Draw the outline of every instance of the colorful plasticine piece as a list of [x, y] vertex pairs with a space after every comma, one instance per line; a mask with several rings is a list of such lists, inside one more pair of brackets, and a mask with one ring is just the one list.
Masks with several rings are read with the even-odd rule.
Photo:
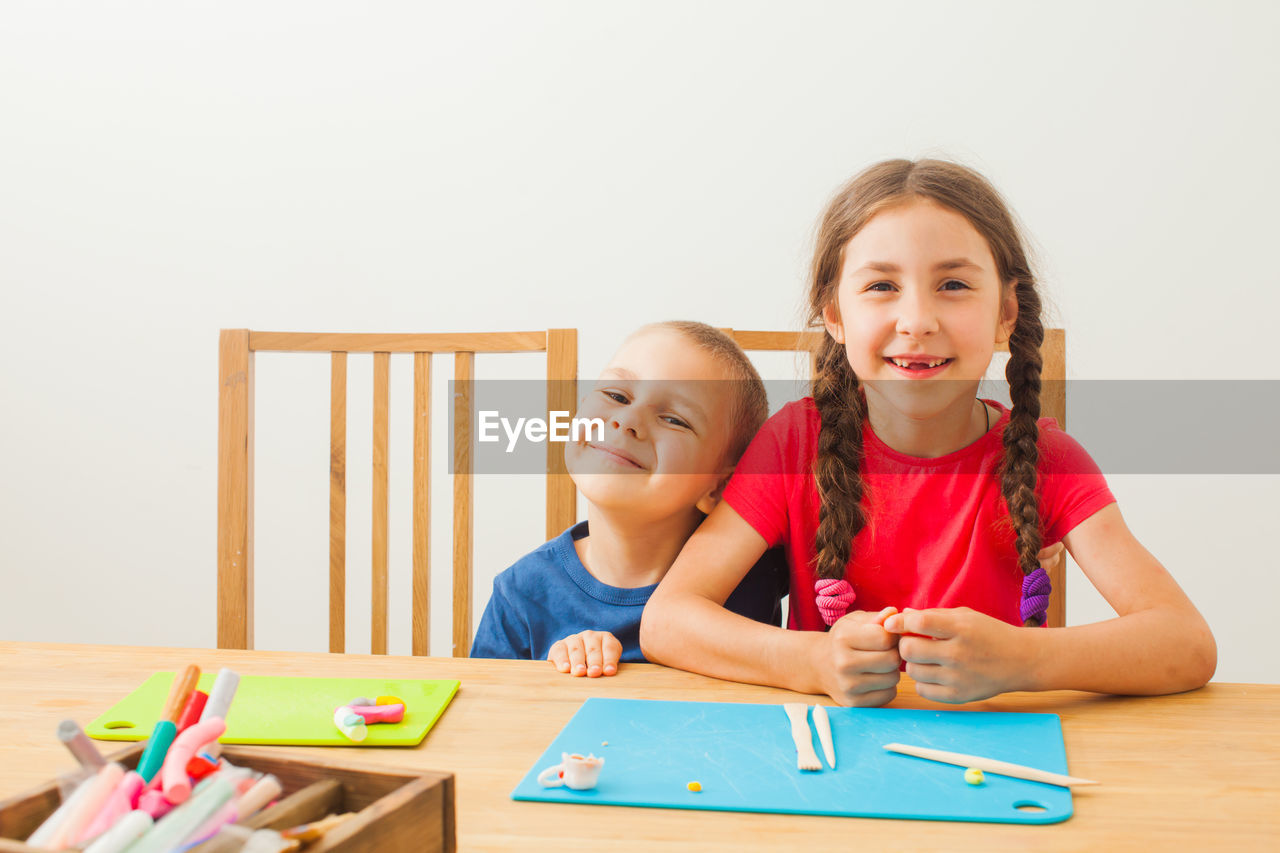
[[405, 709], [404, 704], [386, 704], [388, 705], [364, 706], [349, 706], [351, 711], [363, 718], [365, 724], [384, 723], [398, 723], [403, 720]]
[[982, 770], [971, 767], [964, 771], [964, 778], [967, 783], [975, 786], [983, 784], [985, 778]]
[[358, 743], [363, 741], [367, 736], [368, 730], [363, 717], [356, 713], [348, 706], [343, 705], [336, 709], [333, 716], [334, 725], [349, 739]]

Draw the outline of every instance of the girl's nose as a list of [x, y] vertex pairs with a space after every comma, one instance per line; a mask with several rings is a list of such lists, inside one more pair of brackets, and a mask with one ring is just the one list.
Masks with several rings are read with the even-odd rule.
[[917, 288], [914, 293], [907, 293], [899, 302], [899, 314], [897, 324], [897, 332], [914, 337], [924, 337], [937, 331], [938, 327], [937, 315], [930, 295]]

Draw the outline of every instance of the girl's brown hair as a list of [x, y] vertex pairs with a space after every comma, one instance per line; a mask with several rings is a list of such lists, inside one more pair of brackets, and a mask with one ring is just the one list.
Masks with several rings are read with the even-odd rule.
[[[1014, 288], [1017, 305], [1016, 322], [1009, 341], [1010, 358], [1006, 370], [1013, 405], [1003, 437], [1004, 453], [998, 474], [1014, 530], [1020, 569], [1027, 575], [1037, 569], [1042, 537], [1036, 493], [1037, 440], [1040, 409], [1042, 321], [1040, 296], [1016, 224], [998, 192], [979, 173], [955, 163], [926, 159], [917, 161], [891, 160], [878, 163], [858, 174], [837, 192], [821, 219], [811, 272], [808, 325], [820, 327], [824, 308], [834, 302], [842, 268], [844, 247], [876, 213], [913, 198], [929, 199], [964, 216], [989, 245], [1001, 283]], [[815, 573], [819, 579], [842, 579], [850, 559], [853, 539], [865, 525], [864, 488], [861, 472], [863, 423], [867, 415], [865, 396], [840, 344], [827, 335], [819, 348], [812, 392], [822, 421], [814, 470], [821, 502], [816, 541]]]

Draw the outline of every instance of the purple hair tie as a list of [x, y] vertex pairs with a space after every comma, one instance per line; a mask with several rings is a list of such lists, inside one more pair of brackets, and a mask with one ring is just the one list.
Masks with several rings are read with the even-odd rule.
[[1051, 591], [1051, 585], [1047, 572], [1041, 567], [1039, 567], [1025, 576], [1022, 585], [1022, 598], [1020, 604], [1020, 614], [1024, 624], [1034, 619], [1037, 624], [1044, 624]]

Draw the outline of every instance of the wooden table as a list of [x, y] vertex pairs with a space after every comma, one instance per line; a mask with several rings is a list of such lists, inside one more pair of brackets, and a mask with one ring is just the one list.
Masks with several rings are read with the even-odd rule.
[[[603, 851], [651, 848], [664, 842], [682, 850], [833, 850], [940, 849], [955, 850], [1280, 849], [1280, 685], [1212, 684], [1200, 691], [1165, 697], [1129, 698], [1067, 692], [1009, 695], [964, 707], [974, 710], [1057, 713], [1061, 716], [1071, 774], [1102, 781], [1103, 785], [1074, 792], [1075, 816], [1061, 824], [1042, 826], [821, 817], [512, 802], [509, 793], [586, 697], [779, 703], [797, 697], [788, 691], [730, 683], [652, 665], [624, 665], [616, 677], [589, 680], [559, 675], [547, 663], [374, 656], [40, 644], [0, 642], [0, 800], [28, 790], [75, 766], [54, 733], [59, 721], [71, 717], [85, 725], [156, 672], [194, 663], [208, 671], [227, 665], [243, 675], [458, 679], [463, 683], [453, 703], [420, 747], [412, 749], [278, 747], [314, 756], [317, 748], [386, 767], [446, 770], [456, 774], [458, 849], [465, 850]], [[941, 708], [917, 695], [906, 677], [892, 708]], [[116, 745], [98, 742], [109, 753]]]

